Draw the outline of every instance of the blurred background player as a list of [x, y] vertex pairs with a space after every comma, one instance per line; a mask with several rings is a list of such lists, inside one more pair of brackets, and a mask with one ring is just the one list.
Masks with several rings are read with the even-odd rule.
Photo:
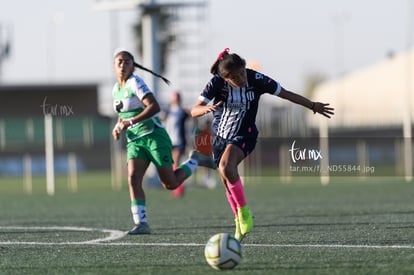
[[191, 151], [190, 158], [173, 170], [172, 163], [172, 146], [170, 137], [161, 123], [158, 115], [160, 107], [155, 97], [146, 84], [139, 76], [134, 74], [135, 67], [148, 71], [168, 83], [167, 79], [136, 63], [132, 54], [124, 49], [117, 49], [114, 54], [114, 69], [117, 80], [112, 91], [114, 108], [118, 115], [118, 121], [112, 131], [113, 139], [119, 140], [121, 132], [125, 132], [127, 143], [128, 180], [132, 215], [135, 225], [128, 233], [132, 235], [139, 234], [150, 234], [151, 230], [147, 222], [146, 199], [142, 184], [143, 178], [150, 163], [154, 163], [164, 188], [171, 190], [176, 189], [182, 182], [193, 174], [198, 165], [211, 165], [211, 158], [195, 151]]
[[[212, 124], [213, 134], [213, 156], [226, 189], [226, 196], [234, 214], [236, 227], [235, 237], [240, 240], [253, 229], [253, 221], [250, 210], [246, 201], [243, 185], [238, 170], [238, 166], [254, 149], [257, 141], [258, 131], [255, 123], [260, 96], [266, 93], [272, 95], [277, 96], [310, 109], [315, 113], [319, 113], [329, 118], [333, 113], [333, 108], [328, 107], [329, 104], [314, 102], [302, 96], [285, 89], [275, 80], [259, 72], [246, 68], [246, 61], [235, 53], [230, 54], [228, 47], [218, 55], [218, 57], [211, 67], [210, 71], [213, 76], [202, 92], [191, 111], [192, 117], [198, 117], [213, 112], [214, 119]], [[207, 105], [212, 101], [212, 105]]]
[[[172, 143], [172, 147], [173, 167], [177, 168], [181, 160], [185, 153], [187, 145], [186, 130], [186, 123], [190, 115], [190, 111], [182, 107], [181, 100], [181, 95], [177, 90], [171, 94], [170, 103], [167, 109], [163, 114], [162, 118], [165, 122], [166, 129], [171, 139]], [[172, 191], [172, 196], [176, 198], [180, 198], [184, 195], [185, 187], [184, 183]]]

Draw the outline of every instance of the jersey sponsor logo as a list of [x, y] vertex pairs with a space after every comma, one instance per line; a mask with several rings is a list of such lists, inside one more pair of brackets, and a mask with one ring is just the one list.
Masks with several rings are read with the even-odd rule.
[[233, 108], [243, 108], [243, 109], [247, 107], [247, 111], [250, 107], [250, 102], [255, 100], [255, 93], [252, 91], [248, 91], [247, 93], [246, 91], [245, 97], [247, 100], [247, 102], [228, 102], [226, 105], [226, 107]]
[[244, 108], [246, 105], [247, 104], [241, 103], [227, 103], [226, 106], [230, 108]]

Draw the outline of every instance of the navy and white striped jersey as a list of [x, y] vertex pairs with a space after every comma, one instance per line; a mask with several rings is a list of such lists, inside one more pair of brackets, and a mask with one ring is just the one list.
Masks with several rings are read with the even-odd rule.
[[237, 136], [253, 137], [257, 137], [258, 131], [255, 123], [260, 96], [266, 93], [277, 96], [281, 90], [281, 86], [278, 82], [263, 74], [246, 68], [247, 74], [247, 82], [245, 87], [237, 87], [233, 86], [218, 75], [214, 76], [205, 87], [198, 99], [207, 104], [213, 100], [213, 104], [216, 104], [222, 100], [223, 104], [217, 111], [213, 112], [214, 119], [212, 127], [214, 135], [220, 136], [225, 139], [231, 139]]

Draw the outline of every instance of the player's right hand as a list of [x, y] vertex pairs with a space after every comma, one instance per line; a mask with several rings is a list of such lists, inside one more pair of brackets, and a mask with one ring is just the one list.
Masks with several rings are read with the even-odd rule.
[[209, 112], [217, 111], [218, 108], [223, 105], [223, 101], [221, 101], [213, 105], [205, 105], [205, 110], [204, 114], [211, 113]]
[[120, 136], [119, 132], [118, 132], [114, 130], [112, 131], [112, 135], [114, 139], [115, 140], [119, 140]]
[[112, 135], [114, 139], [115, 140], [119, 140], [120, 136], [121, 129], [119, 123], [117, 123], [113, 129], [112, 131]]

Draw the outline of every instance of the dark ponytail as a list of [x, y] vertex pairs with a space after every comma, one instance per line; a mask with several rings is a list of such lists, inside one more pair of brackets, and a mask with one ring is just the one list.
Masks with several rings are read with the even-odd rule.
[[122, 48], [119, 48], [115, 50], [114, 57], [118, 56], [119, 54], [124, 53], [128, 55], [132, 59], [134, 66], [140, 69], [148, 72], [159, 78], [160, 78], [168, 85], [172, 84], [171, 83], [168, 79], [157, 73], [156, 73], [149, 69], [135, 62], [134, 56], [128, 51]]
[[169, 80], [161, 75], [158, 74], [147, 68], [142, 66], [142, 65], [139, 64], [134, 61], [134, 66], [138, 68], [148, 72], [152, 74], [157, 77], [161, 78], [167, 85], [170, 85], [171, 83]]
[[230, 75], [233, 70], [246, 66], [246, 64], [245, 60], [238, 55], [234, 53], [230, 54], [229, 52], [229, 48], [225, 48], [218, 56], [216, 60], [212, 65], [210, 69], [210, 72], [214, 75], [218, 75], [223, 78], [228, 77], [229, 73]]

